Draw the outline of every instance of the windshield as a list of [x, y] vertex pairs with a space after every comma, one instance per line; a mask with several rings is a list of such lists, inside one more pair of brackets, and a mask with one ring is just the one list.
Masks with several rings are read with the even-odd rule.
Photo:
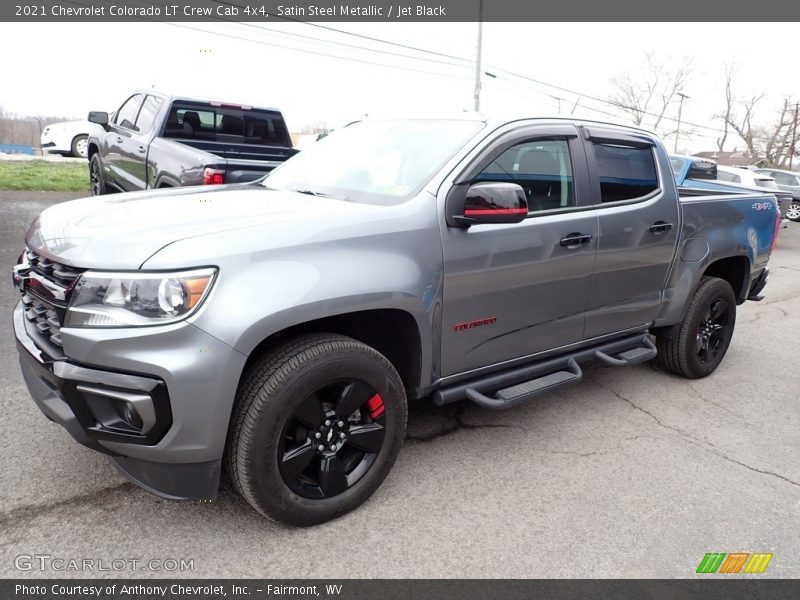
[[676, 176], [680, 174], [683, 163], [683, 159], [673, 158], [670, 160], [673, 173]]
[[337, 131], [304, 150], [273, 171], [263, 182], [264, 186], [272, 189], [291, 190], [314, 194], [335, 196], [368, 203], [395, 203], [403, 201], [418, 193], [429, 180], [457, 151], [463, 144], [484, 126], [482, 122], [453, 120], [398, 120], [355, 123]]

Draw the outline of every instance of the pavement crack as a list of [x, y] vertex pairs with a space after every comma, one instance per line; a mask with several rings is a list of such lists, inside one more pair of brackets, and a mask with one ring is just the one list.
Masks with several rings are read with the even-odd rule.
[[0, 530], [7, 530], [16, 525], [21, 521], [30, 520], [59, 509], [71, 507], [87, 503], [101, 503], [120, 491], [137, 489], [133, 483], [125, 482], [118, 485], [105, 488], [101, 490], [75, 496], [54, 502], [42, 504], [21, 506], [4, 513], [0, 513]]
[[727, 461], [745, 468], [753, 472], [774, 477], [786, 482], [796, 487], [800, 487], [799, 483], [783, 475], [770, 471], [754, 467], [729, 456], [723, 452], [714, 444], [706, 440], [694, 437], [685, 431], [665, 423], [654, 414], [638, 405], [618, 392], [595, 381], [595, 385], [611, 393], [616, 397], [629, 405], [633, 408], [647, 415], [661, 427], [674, 432], [684, 441]]
[[569, 451], [565, 451], [545, 450], [546, 454], [561, 455], [571, 455], [581, 457], [588, 457], [598, 455], [604, 455], [609, 453], [608, 451], [598, 450], [589, 452]]
[[704, 396], [701, 392], [691, 385], [689, 385], [688, 388], [693, 394], [694, 396], [702, 401], [715, 406], [724, 411], [742, 420], [742, 416], [723, 405], [716, 402]]

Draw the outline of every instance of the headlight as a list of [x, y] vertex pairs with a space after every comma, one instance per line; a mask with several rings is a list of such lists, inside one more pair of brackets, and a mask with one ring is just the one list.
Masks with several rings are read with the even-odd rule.
[[81, 275], [72, 294], [65, 321], [64, 327], [124, 327], [157, 325], [175, 322], [187, 317], [198, 308], [209, 291], [216, 275], [216, 269], [206, 268], [197, 270], [167, 273], [108, 273], [88, 271]]

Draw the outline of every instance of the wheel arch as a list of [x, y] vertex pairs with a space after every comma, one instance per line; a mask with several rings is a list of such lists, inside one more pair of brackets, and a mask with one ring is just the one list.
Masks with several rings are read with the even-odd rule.
[[385, 356], [392, 364], [399, 374], [410, 397], [416, 397], [420, 388], [423, 359], [422, 338], [419, 326], [413, 315], [403, 309], [371, 309], [329, 316], [295, 324], [270, 334], [254, 347], [249, 354], [241, 376], [243, 377], [253, 363], [262, 356], [286, 341], [298, 336], [313, 333], [330, 333], [342, 335], [355, 339], [370, 346]]
[[742, 304], [747, 298], [750, 282], [752, 265], [749, 256], [742, 254], [715, 256], [703, 263], [684, 261], [678, 258], [679, 262], [668, 286], [664, 293], [664, 301], [658, 315], [653, 325], [654, 329], [673, 326], [679, 323], [683, 320], [691, 298], [702, 281], [703, 277], [715, 277], [726, 281], [731, 285], [738, 304]]
[[738, 304], [742, 304], [747, 299], [751, 270], [751, 266], [749, 258], [743, 255], [737, 255], [718, 259], [708, 265], [703, 272], [701, 277], [715, 277], [726, 281], [731, 285]]

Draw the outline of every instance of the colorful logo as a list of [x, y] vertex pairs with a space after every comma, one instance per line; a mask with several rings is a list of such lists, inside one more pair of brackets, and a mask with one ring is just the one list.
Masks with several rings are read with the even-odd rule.
[[773, 556], [773, 553], [706, 553], [704, 557], [697, 568], [696, 573], [701, 573], [705, 574], [714, 573], [726, 574], [751, 573], [763, 573]]

